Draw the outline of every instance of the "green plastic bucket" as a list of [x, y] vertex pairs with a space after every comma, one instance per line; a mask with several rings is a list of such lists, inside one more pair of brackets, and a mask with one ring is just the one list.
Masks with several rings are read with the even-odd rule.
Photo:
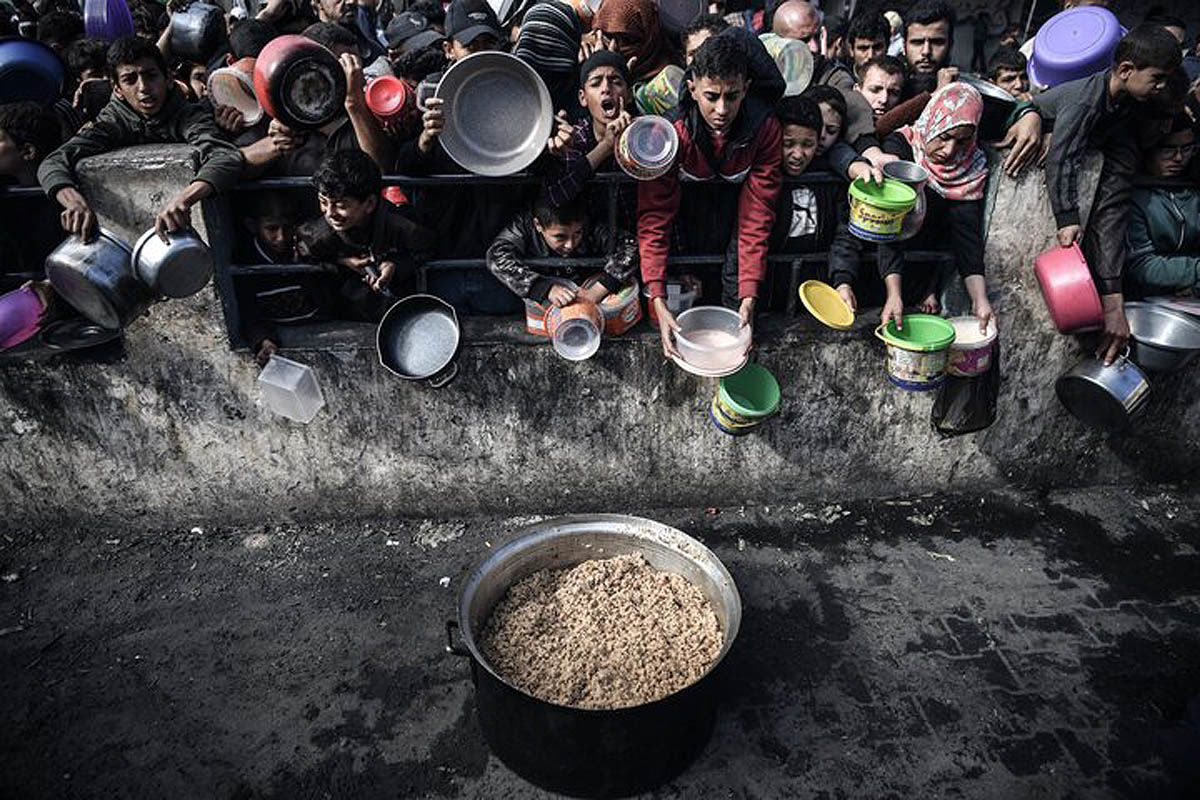
[[948, 321], [936, 316], [924, 314], [912, 314], [904, 317], [903, 330], [897, 330], [894, 321], [876, 329], [876, 336], [887, 344], [887, 354], [886, 367], [889, 381], [897, 387], [911, 391], [927, 391], [939, 387], [944, 379], [950, 347], [955, 338], [955, 329]]
[[916, 191], [906, 184], [894, 179], [885, 179], [882, 184], [876, 184], [860, 178], [851, 183], [848, 191], [850, 210], [849, 231], [856, 236], [869, 241], [893, 241], [900, 235], [904, 216], [916, 206]]
[[881, 326], [875, 334], [886, 343], [907, 350], [925, 352], [941, 350], [949, 347], [955, 338], [955, 329], [951, 323], [940, 317], [927, 314], [911, 314], [903, 317], [903, 329], [897, 330], [894, 321], [889, 321], [886, 327]]
[[759, 421], [776, 412], [782, 399], [779, 384], [770, 371], [760, 365], [750, 363], [734, 374], [721, 378], [719, 382], [717, 398], [720, 408], [733, 423], [751, 423]]

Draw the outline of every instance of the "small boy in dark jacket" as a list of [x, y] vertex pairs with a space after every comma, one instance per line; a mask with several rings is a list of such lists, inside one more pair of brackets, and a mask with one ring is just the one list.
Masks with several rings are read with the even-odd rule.
[[[671, 332], [678, 327], [666, 304], [667, 258], [676, 221], [691, 219], [706, 227], [709, 237], [727, 237], [724, 231], [713, 231], [712, 220], [725, 212], [736, 217], [734, 241], [717, 243], [729, 252], [723, 276], [723, 302], [738, 309], [744, 326], [750, 325], [767, 271], [767, 243], [775, 218], [775, 207], [781, 187], [781, 127], [772, 110], [785, 86], [777, 68], [760, 41], [742, 28], [730, 28], [706, 40], [696, 52], [674, 125], [679, 139], [678, 155], [670, 170], [656, 180], [640, 182], [638, 234], [642, 275], [658, 317], [665, 354], [678, 355]], [[736, 197], [722, 192], [716, 199], [721, 208], [679, 213], [683, 196], [681, 179], [736, 188]]]
[[1105, 156], [1090, 216], [1081, 244], [1099, 290], [1104, 310], [1103, 336], [1097, 355], [1110, 364], [1125, 347], [1131, 332], [1123, 310], [1122, 275], [1126, 259], [1126, 227], [1133, 177], [1145, 151], [1157, 137], [1156, 121], [1147, 113], [1147, 105], [1166, 96], [1168, 76], [1180, 66], [1181, 56], [1178, 41], [1159, 25], [1145, 23], [1132, 29], [1116, 48], [1112, 67], [1088, 77], [1062, 84], [1033, 98], [1037, 112], [1024, 115], [1014, 126], [1019, 138], [1031, 139], [1040, 135], [1041, 119], [1053, 122], [1053, 133], [1044, 174], [1062, 246], [1069, 246], [1081, 237], [1078, 174], [1084, 151], [1091, 146], [1100, 149]]
[[189, 103], [169, 76], [163, 55], [153, 42], [135, 37], [125, 37], [114, 42], [108, 49], [108, 67], [115, 94], [92, 126], [80, 132], [48, 156], [38, 170], [38, 180], [47, 195], [63, 206], [62, 228], [86, 239], [95, 234], [96, 217], [77, 187], [76, 165], [85, 158], [129, 146], [156, 143], [189, 143], [199, 152], [199, 167], [194, 181], [167, 201], [156, 217], [155, 226], [160, 235], [190, 226], [190, 207], [209, 196], [232, 187], [243, 171], [242, 153], [223, 139], [208, 108]]
[[[620, 291], [638, 269], [638, 244], [631, 234], [611, 229], [606, 225], [589, 222], [586, 206], [579, 198], [565, 205], [555, 206], [545, 199], [539, 199], [532, 209], [516, 217], [497, 237], [487, 252], [487, 264], [492, 273], [518, 297], [540, 303], [548, 302], [561, 308], [579, 298], [599, 303], [610, 293]], [[527, 258], [564, 258], [598, 256], [607, 255], [608, 259], [596, 282], [589, 288], [576, 292], [552, 279], [559, 277], [580, 285], [595, 272], [595, 268], [571, 265], [533, 268], [524, 263]]]
[[[779, 197], [770, 243], [771, 253], [793, 255], [829, 251], [829, 274], [836, 276], [848, 272], [857, 273], [858, 249], [846, 229], [848, 206], [845, 182], [822, 182], [811, 185], [785, 186]], [[782, 130], [782, 168], [785, 177], [794, 178], [816, 169], [827, 169], [828, 165], [817, 155], [824, 126], [823, 110], [818, 102], [807, 96], [784, 97], [775, 108]], [[790, 300], [792, 275], [783, 263], [772, 267], [771, 300], [773, 308], [785, 308]], [[847, 282], [837, 288], [851, 308], [856, 307], [852, 287]], [[854, 262], [847, 270], [847, 260]]]
[[382, 178], [379, 168], [369, 156], [359, 151], [343, 151], [326, 156], [313, 177], [322, 216], [305, 223], [297, 233], [297, 249], [300, 256], [313, 263], [338, 264], [357, 275], [343, 283], [342, 293], [353, 309], [367, 321], [377, 321], [389, 305], [378, 296], [395, 284], [393, 293], [406, 294], [415, 284], [415, 267], [411, 254], [426, 251], [433, 245], [432, 232], [407, 217], [391, 203], [381, 202]]

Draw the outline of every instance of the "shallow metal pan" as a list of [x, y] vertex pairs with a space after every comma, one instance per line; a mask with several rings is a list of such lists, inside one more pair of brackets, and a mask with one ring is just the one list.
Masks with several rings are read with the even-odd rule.
[[444, 101], [445, 128], [440, 137], [443, 146], [454, 161], [467, 170], [480, 175], [498, 177], [514, 174], [526, 168], [536, 160], [546, 146], [553, 125], [553, 109], [548, 90], [542, 80], [532, 68], [516, 57], [505, 53], [488, 51], [473, 54], [457, 62], [447, 71], [438, 85], [435, 95]]

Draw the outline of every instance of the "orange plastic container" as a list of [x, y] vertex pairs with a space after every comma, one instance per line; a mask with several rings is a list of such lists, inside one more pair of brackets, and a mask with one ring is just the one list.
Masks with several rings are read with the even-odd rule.
[[[604, 318], [604, 335], [609, 336], [619, 336], [631, 329], [642, 319], [642, 311], [639, 299], [639, 284], [635, 278], [624, 285], [619, 292], [609, 294], [600, 302], [600, 310]], [[589, 288], [600, 280], [598, 276], [585, 281], [583, 289]]]

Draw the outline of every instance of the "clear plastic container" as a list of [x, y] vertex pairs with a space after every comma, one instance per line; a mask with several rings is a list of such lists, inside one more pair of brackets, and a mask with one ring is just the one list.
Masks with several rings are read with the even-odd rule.
[[742, 361], [750, 345], [751, 328], [741, 326], [738, 312], [718, 306], [696, 306], [682, 313], [676, 318], [679, 328], [675, 336], [680, 355], [690, 364], [703, 370], [719, 370], [731, 367]]
[[258, 377], [264, 403], [272, 412], [307, 425], [324, 405], [324, 399], [314, 370], [308, 366], [274, 354]]

